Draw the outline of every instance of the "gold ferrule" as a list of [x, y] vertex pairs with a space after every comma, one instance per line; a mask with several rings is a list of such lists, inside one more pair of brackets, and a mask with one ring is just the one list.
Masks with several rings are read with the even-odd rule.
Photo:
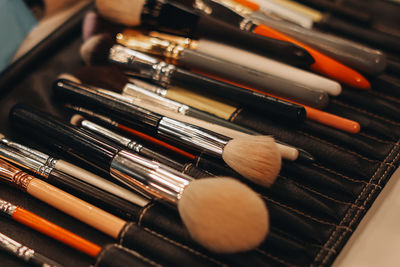
[[0, 178], [9, 183], [24, 191], [26, 191], [29, 184], [29, 183], [35, 178], [17, 168], [3, 160], [0, 160]]
[[175, 43], [185, 48], [192, 49], [190, 50], [194, 50], [196, 49], [198, 45], [198, 41], [193, 40], [189, 38], [162, 33], [154, 31], [152, 31], [148, 33], [150, 36], [159, 38], [160, 39], [167, 40]]
[[178, 44], [174, 42], [167, 40], [161, 39], [157, 37], [149, 36], [145, 35], [140, 32], [131, 29], [127, 29], [122, 32], [117, 34], [116, 39], [118, 43], [132, 49], [142, 52], [148, 53], [154, 55], [161, 56], [174, 61], [179, 60], [180, 56], [182, 52], [185, 48]]

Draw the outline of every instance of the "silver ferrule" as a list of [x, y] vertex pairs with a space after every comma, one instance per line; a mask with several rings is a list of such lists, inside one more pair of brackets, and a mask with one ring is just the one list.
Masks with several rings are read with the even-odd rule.
[[153, 197], [176, 205], [181, 197], [185, 187], [194, 179], [160, 163], [147, 159], [135, 154], [123, 150], [118, 152], [111, 163], [110, 172], [111, 175], [128, 186], [136, 190], [139, 190], [147, 195], [151, 195]]
[[141, 80], [135, 78], [129, 77], [129, 82], [137, 86], [145, 89], [156, 94], [161, 96], [166, 97], [167, 93], [167, 89], [164, 88]]
[[208, 15], [212, 14], [212, 10], [213, 11], [211, 7], [207, 5], [201, 0], [195, 0], [193, 6], [195, 9], [200, 10], [206, 14]]
[[21, 152], [8, 147], [1, 144], [0, 147], [0, 157], [13, 163], [23, 168], [27, 169], [40, 175], [47, 178], [53, 169], [55, 164], [57, 160], [53, 158], [49, 157], [45, 162], [41, 161], [37, 161], [36, 158], [31, 158], [31, 155], [27, 155], [22, 153]]
[[48, 159], [49, 157], [50, 156], [44, 153], [42, 153], [42, 152], [14, 142], [6, 138], [4, 138], [0, 141], [4, 144], [18, 151], [22, 154], [26, 156], [34, 159], [40, 162], [41, 162], [45, 163]]
[[27, 262], [32, 258], [35, 253], [35, 251], [23, 245], [8, 237], [3, 234], [0, 233], [0, 247], [4, 250], [22, 259]]
[[11, 218], [17, 207], [18, 206], [11, 204], [11, 203], [4, 200], [0, 199], [0, 212], [2, 212], [2, 213], [10, 216]]
[[139, 153], [142, 146], [136, 142], [130, 139], [120, 135], [112, 131], [97, 124], [87, 120], [82, 120], [81, 125], [82, 127], [102, 136], [117, 143], [126, 147]]
[[141, 99], [146, 100], [164, 109], [165, 109], [178, 113], [185, 115], [189, 109], [189, 107], [188, 106], [178, 102], [161, 96], [148, 90], [135, 85], [130, 83], [129, 83], [127, 84], [126, 84], [123, 90], [123, 94], [126, 95]]
[[159, 123], [158, 130], [158, 134], [162, 136], [166, 137], [185, 144], [200, 151], [213, 156], [221, 157], [225, 146], [232, 138], [222, 135], [218, 134], [209, 130], [186, 123], [169, 118], [163, 117]]

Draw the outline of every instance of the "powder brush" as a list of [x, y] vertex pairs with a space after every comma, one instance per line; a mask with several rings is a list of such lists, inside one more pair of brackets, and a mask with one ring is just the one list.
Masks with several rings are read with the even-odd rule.
[[98, 12], [105, 18], [117, 23], [132, 26], [144, 25], [152, 27], [156, 27], [163, 30], [194, 38], [204, 37], [218, 41], [231, 43], [233, 45], [241, 47], [261, 54], [275, 57], [295, 65], [307, 66], [314, 62], [313, 58], [304, 49], [290, 43], [262, 36], [258, 36], [250, 32], [244, 31], [205, 14], [186, 7], [179, 3], [170, 1], [150, 0], [121, 1], [99, 0], [96, 3]]
[[0, 249], [12, 255], [21, 259], [25, 262], [32, 265], [41, 267], [45, 266], [46, 267], [61, 267], [62, 265], [42, 255], [33, 249], [21, 244], [9, 237], [1, 233], [0, 234]]
[[[129, 103], [130, 99], [126, 97], [115, 93], [111, 96], [111, 92], [100, 91], [83, 84], [79, 84], [68, 80], [59, 80], [54, 83], [53, 89], [56, 95], [65, 102], [80, 104], [93, 109], [93, 111], [109, 117], [133, 128], [138, 126], [145, 129], [150, 132], [180, 145], [222, 160], [234, 170], [246, 178], [256, 183], [263, 185], [270, 185], [275, 179], [280, 170], [281, 160], [280, 147], [283, 145], [278, 146], [270, 136], [253, 136], [234, 131], [224, 127], [207, 123], [203, 121], [190, 118], [191, 121], [195, 121], [203, 127], [187, 123], [187, 117], [155, 107], [149, 106], [145, 108]], [[230, 132], [235, 136], [231, 137], [212, 131], [202, 126], [211, 126], [216, 129], [222, 129], [225, 133]], [[168, 114], [168, 117], [159, 114]], [[157, 113], [148, 110], [156, 110]], [[140, 103], [140, 105], [146, 105], [145, 103]], [[122, 98], [126, 98], [122, 102]], [[179, 116], [179, 120], [175, 119]]]
[[[298, 122], [303, 122], [305, 115], [304, 110], [300, 107], [260, 93], [253, 93], [243, 88], [235, 86], [180, 68], [137, 51], [115, 44], [105, 35], [96, 35], [87, 40], [81, 47], [81, 55], [86, 63], [95, 65], [98, 64], [111, 63], [137, 73], [142, 77], [164, 86], [175, 84], [200, 88], [206, 92], [236, 101], [240, 101], [240, 104], [251, 107], [267, 114], [275, 114], [286, 119]], [[311, 101], [313, 105], [324, 106], [328, 103], [329, 97], [325, 94], [314, 91], [304, 97], [304, 93], [290, 90], [278, 92], [292, 97], [301, 101]], [[267, 90], [267, 87], [262, 87]]]
[[[205, 247], [216, 252], [235, 252], [253, 249], [263, 241], [268, 230], [268, 214], [264, 202], [250, 188], [235, 180], [227, 178], [206, 178], [195, 180], [163, 165], [131, 153], [125, 150], [120, 150], [104, 143], [76, 127], [63, 123], [40, 111], [21, 105], [16, 105], [11, 111], [10, 116], [11, 120], [15, 125], [24, 129], [39, 130], [46, 134], [46, 138], [57, 140], [68, 144], [69, 148], [77, 151], [86, 156], [87, 160], [110, 172], [111, 176], [121, 181], [131, 188], [142, 191], [146, 194], [177, 207], [181, 217], [192, 238]], [[118, 235], [121, 227], [113, 227], [113, 236]], [[102, 226], [107, 225], [102, 222]]]
[[255, 25], [253, 32], [265, 36], [291, 42], [300, 46], [307, 50], [313, 57], [316, 61], [309, 67], [313, 71], [349, 86], [360, 89], [370, 89], [370, 83], [364, 76], [355, 70], [330, 57], [290, 36], [289, 36], [255, 20], [250, 19], [251, 10], [231, 0], [202, 0], [208, 5], [212, 6], [213, 11], [212, 15], [217, 17], [238, 27], [245, 22], [251, 25]]
[[[331, 81], [335, 86], [324, 88], [322, 83], [319, 88], [307, 86], [303, 83], [289, 79], [283, 78], [279, 75], [275, 75], [268, 71], [262, 71], [240, 64], [234, 64], [229, 60], [224, 60], [219, 57], [210, 56], [209, 54], [203, 53], [196, 50], [192, 50], [166, 40], [141, 34], [140, 32], [132, 30], [126, 30], [116, 35], [116, 42], [134, 50], [162, 57], [167, 61], [189, 69], [199, 73], [204, 73], [214, 75], [243, 84], [262, 89], [266, 88], [270, 92], [274, 92], [280, 95], [291, 95], [286, 91], [298, 91], [303, 94], [301, 99], [308, 99], [302, 103], [312, 103], [314, 106], [317, 98], [321, 103], [324, 100], [322, 94], [318, 98], [318, 92], [325, 92], [329, 94], [336, 95], [340, 94], [341, 87], [337, 82]], [[321, 108], [324, 105], [320, 104]]]
[[[123, 267], [131, 265], [142, 267], [156, 266], [160, 266], [136, 252], [122, 247], [118, 245], [106, 245], [103, 248], [57, 225], [23, 208], [2, 199], [0, 199], [0, 214], [10, 218], [54, 239], [75, 249], [93, 258], [96, 258], [96, 266], [112, 267]], [[20, 173], [23, 175], [15, 178], [15, 184], [19, 187], [24, 190], [30, 183], [34, 184], [36, 182], [33, 177], [14, 169], [11, 165], [6, 165], [11, 167], [11, 169], [6, 171], [8, 176], [16, 176]], [[112, 258], [117, 256], [120, 260], [115, 260], [110, 264]], [[5, 170], [1, 169], [2, 176], [5, 174]], [[37, 183], [31, 187], [38, 187]], [[12, 171], [17, 171], [17, 173], [12, 173]], [[48, 265], [39, 265], [44, 266]]]

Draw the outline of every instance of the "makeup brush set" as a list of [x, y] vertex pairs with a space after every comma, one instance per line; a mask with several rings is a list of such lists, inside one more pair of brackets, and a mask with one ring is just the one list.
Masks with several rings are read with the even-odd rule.
[[[400, 46], [399, 21], [393, 18], [400, 7], [388, 1], [344, 1], [236, 0], [129, 0], [121, 1], [97, 0], [81, 10], [59, 29], [0, 75], [0, 86], [3, 96], [0, 101], [0, 212], [0, 248], [10, 254], [0, 253], [1, 266], [23, 266], [28, 263], [39, 266], [330, 266], [400, 163]], [[373, 8], [378, 6], [385, 9], [388, 16]]]

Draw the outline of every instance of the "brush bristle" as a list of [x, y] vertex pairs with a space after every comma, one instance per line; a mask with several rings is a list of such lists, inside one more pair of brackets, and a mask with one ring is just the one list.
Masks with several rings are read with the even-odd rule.
[[112, 21], [116, 23], [123, 24], [129, 26], [135, 26], [140, 25], [140, 19], [143, 7], [145, 3], [145, 0], [121, 0], [117, 1], [105, 0], [96, 0], [96, 5], [99, 12], [103, 17]]
[[6, 136], [0, 133], [0, 140], [4, 139], [5, 137]]
[[275, 180], [281, 168], [281, 155], [278, 147], [273, 138], [269, 136], [247, 136], [249, 137], [235, 138], [230, 140], [224, 149], [222, 157], [227, 164], [233, 169], [248, 179], [262, 186], [270, 186]]
[[84, 117], [78, 114], [76, 114], [72, 116], [70, 120], [70, 123], [75, 126], [81, 126], [82, 121], [85, 119]]
[[264, 202], [255, 192], [245, 185], [238, 181], [231, 178], [217, 177], [219, 178], [207, 178], [192, 181], [184, 190], [181, 198], [178, 203], [178, 209], [181, 217], [192, 238], [205, 247], [212, 251], [220, 253], [233, 253], [251, 250], [257, 247], [264, 240], [269, 229], [269, 216]]
[[71, 74], [65, 73], [63, 73], [59, 75], [58, 78], [59, 79], [63, 79], [75, 82], [76, 83], [81, 83], [81, 79], [80, 81], [78, 78]]
[[99, 34], [91, 37], [86, 41], [83, 44], [80, 49], [80, 54], [85, 63], [89, 65], [92, 64], [103, 64], [107, 62], [110, 48], [112, 47], [114, 43], [111, 37], [107, 34]]

